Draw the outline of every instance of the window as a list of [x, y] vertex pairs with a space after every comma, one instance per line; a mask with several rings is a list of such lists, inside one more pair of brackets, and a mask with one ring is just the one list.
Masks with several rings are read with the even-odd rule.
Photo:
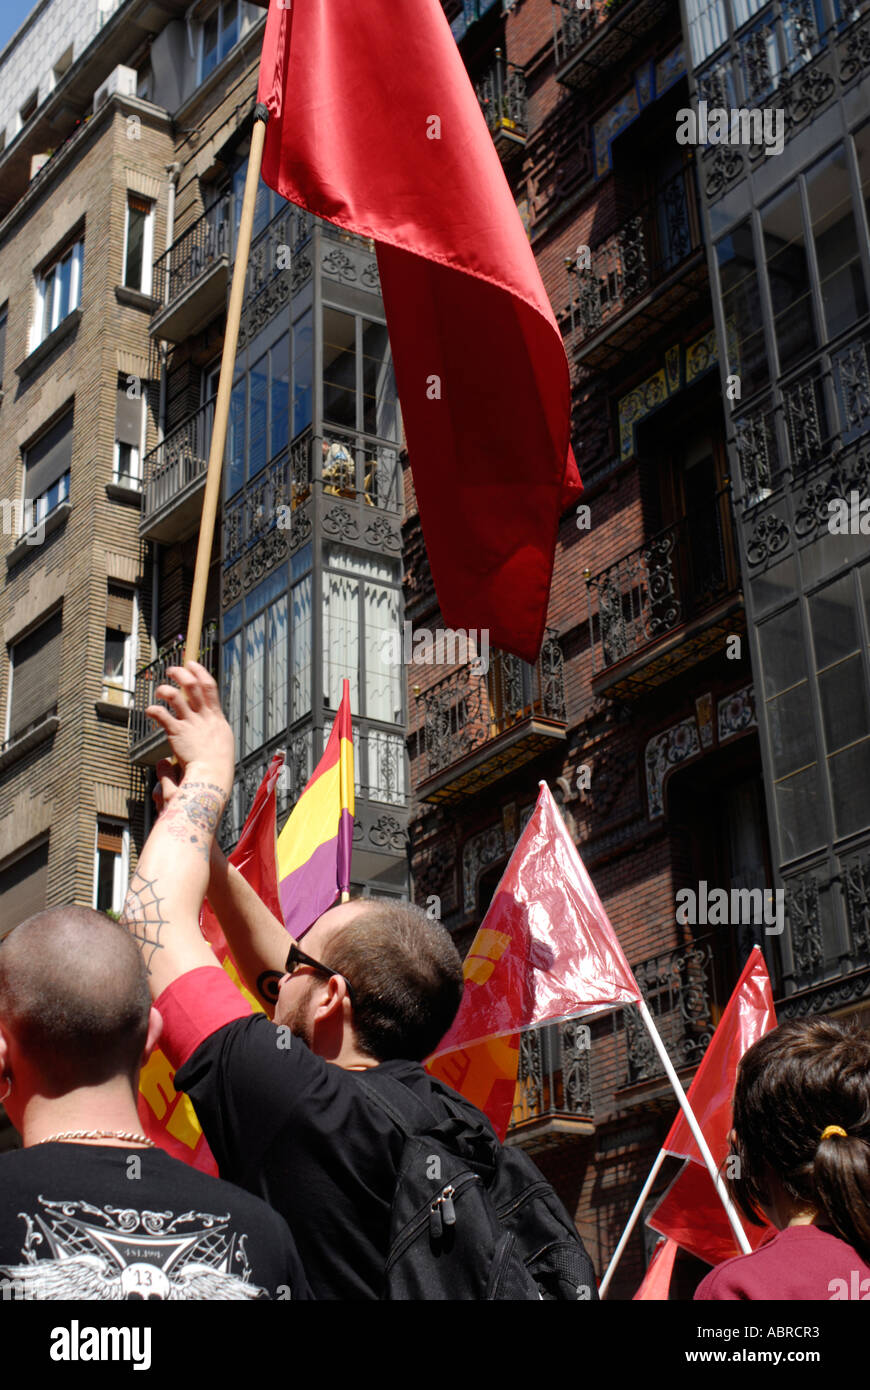
[[45, 910], [47, 899], [47, 879], [49, 843], [47, 839], [41, 844], [18, 857], [0, 873], [0, 937], [33, 915]]
[[153, 202], [130, 192], [127, 201], [124, 260], [124, 286], [150, 295], [152, 284], [153, 238]]
[[403, 720], [402, 667], [383, 660], [387, 635], [399, 633], [401, 606], [398, 567], [393, 561], [332, 545], [327, 548], [323, 581], [323, 674], [325, 703], [333, 710], [338, 709], [344, 677], [350, 681], [351, 706], [356, 715], [398, 725]]
[[6, 337], [8, 310], [8, 304], [0, 308], [0, 392], [2, 390], [4, 375]]
[[36, 522], [41, 521], [69, 498], [74, 413], [71, 409], [26, 450], [24, 498], [25, 530], [34, 516]]
[[750, 225], [747, 220], [716, 244], [720, 278], [729, 372], [740, 376], [743, 397], [749, 397], [768, 383], [768, 368], [764, 339], [761, 306]]
[[323, 420], [353, 430], [359, 429], [385, 439], [395, 439], [397, 427], [396, 389], [387, 330], [383, 324], [328, 307], [323, 308]]
[[38, 107], [38, 91], [34, 91], [31, 95], [19, 110], [19, 129], [23, 128], [27, 123], [35, 114]]
[[244, 3], [244, 0], [222, 0], [202, 24], [200, 34], [200, 81], [204, 80], [228, 54], [243, 35], [262, 15], [257, 6]]
[[[287, 729], [288, 650], [289, 646], [287, 576], [286, 566], [281, 566], [224, 615], [222, 691], [226, 716], [235, 734], [237, 758], [244, 757]], [[297, 566], [302, 557], [297, 554], [293, 564]], [[306, 547], [308, 562], [310, 566], [310, 547]]]
[[44, 272], [37, 276], [37, 300], [31, 344], [32, 351], [80, 304], [83, 261], [83, 241], [79, 240], [66, 249], [62, 256]]
[[727, 38], [727, 27], [725, 17], [723, 0], [687, 0], [687, 14], [693, 62], [695, 68], [721, 46]]
[[122, 908], [126, 889], [129, 858], [129, 831], [127, 823], [100, 818], [97, 823], [95, 857], [94, 890], [93, 906], [98, 911], [119, 914]]
[[784, 372], [817, 346], [799, 188], [793, 186], [766, 206], [761, 212], [764, 243], [780, 371]]
[[140, 396], [129, 397], [127, 386], [119, 385], [117, 393], [115, 439], [115, 451], [113, 481], [117, 484], [135, 489], [142, 485], [141, 455], [144, 398]]
[[54, 65], [52, 71], [52, 88], [57, 85], [72, 65], [73, 57], [73, 45], [70, 44]]
[[56, 712], [61, 661], [62, 615], [60, 609], [30, 634], [10, 646], [11, 683], [7, 719], [7, 742], [15, 740]]
[[776, 811], [780, 829], [782, 859], [786, 862], [820, 847], [827, 838], [825, 807], [812, 714], [812, 695], [808, 677], [799, 604], [794, 604], [758, 627], [770, 743]]
[[313, 330], [312, 311], [308, 310], [293, 324], [293, 423], [292, 434], [294, 438], [312, 422], [313, 402]]
[[132, 705], [136, 663], [136, 608], [135, 591], [130, 587], [109, 581], [107, 589], [107, 602], [102, 699], [109, 703], [127, 706]]
[[289, 378], [289, 335], [285, 333], [249, 367], [248, 371], [236, 381], [232, 389], [228, 433], [227, 476], [227, 495], [232, 496], [246, 480], [252, 479], [288, 444]]
[[835, 835], [841, 838], [862, 829], [868, 820], [867, 789], [870, 784], [870, 713], [854, 578], [848, 574], [808, 597], [808, 605], [815, 657], [823, 733], [830, 783]]
[[841, 144], [808, 171], [806, 181], [813, 235], [815, 245], [827, 339], [833, 338], [867, 312], [867, 302], [850, 187], [849, 172], [845, 147]]

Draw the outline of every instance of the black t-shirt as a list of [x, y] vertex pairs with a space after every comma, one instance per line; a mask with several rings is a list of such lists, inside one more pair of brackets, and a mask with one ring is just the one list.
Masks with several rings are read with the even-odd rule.
[[127, 1299], [180, 1300], [229, 1300], [310, 1298], [307, 1282], [287, 1224], [262, 1202], [219, 1179], [198, 1172], [160, 1150], [52, 1142], [0, 1155], [0, 1299], [88, 1300]]
[[[390, 1214], [404, 1142], [402, 1131], [363, 1093], [358, 1075], [315, 1056], [304, 1043], [259, 1014], [231, 1022], [207, 1037], [173, 1078], [177, 1089], [189, 1093], [222, 1176], [268, 1201], [290, 1224], [315, 1298], [322, 1299], [376, 1299], [381, 1296], [389, 1237]], [[404, 1081], [425, 1101], [432, 1094], [426, 1072], [418, 1063], [389, 1060], [378, 1069]]]

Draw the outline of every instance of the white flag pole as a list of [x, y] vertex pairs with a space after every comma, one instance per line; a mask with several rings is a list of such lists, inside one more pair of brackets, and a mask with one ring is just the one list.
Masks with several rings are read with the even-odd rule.
[[661, 1149], [640, 1194], [598, 1289], [600, 1299], [604, 1298], [614, 1273], [651, 1189], [667, 1155], [664, 1149]]
[[636, 1004], [676, 1095], [720, 1198], [740, 1249], [746, 1254], [751, 1253], [752, 1249], [702, 1131], [672, 1064], [645, 1001], [641, 998]]

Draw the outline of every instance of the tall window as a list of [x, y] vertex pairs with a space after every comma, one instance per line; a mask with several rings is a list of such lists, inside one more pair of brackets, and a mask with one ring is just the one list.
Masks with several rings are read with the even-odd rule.
[[37, 346], [80, 304], [83, 263], [84, 241], [80, 239], [69, 246], [57, 260], [36, 277], [36, 306], [31, 343], [31, 351]]
[[223, 616], [222, 686], [225, 714], [235, 734], [237, 758], [242, 758], [278, 736], [287, 728], [288, 659], [289, 655], [287, 571], [282, 565]]
[[152, 284], [154, 202], [132, 193], [128, 193], [126, 217], [124, 263], [124, 286], [150, 295]]
[[249, 367], [248, 371], [235, 382], [231, 396], [227, 466], [227, 495], [232, 496], [246, 481], [255, 477], [288, 443], [289, 413], [289, 334], [284, 334]]
[[124, 384], [118, 386], [116, 408], [115, 451], [113, 481], [123, 486], [138, 488], [142, 480], [141, 457], [144, 397], [128, 394], [129, 388]]
[[62, 611], [58, 611], [32, 632], [9, 647], [11, 683], [6, 738], [11, 741], [23, 735], [56, 711], [57, 705], [61, 659], [62, 625]]
[[716, 244], [721, 287], [729, 373], [740, 375], [742, 395], [748, 397], [768, 383], [768, 367], [764, 339], [761, 305], [753, 250], [751, 226], [747, 220]]
[[73, 440], [73, 411], [70, 410], [25, 451], [25, 530], [31, 523], [41, 521], [69, 498], [71, 460]]
[[200, 81], [204, 80], [227, 55], [243, 35], [261, 15], [261, 11], [254, 4], [247, 4], [242, 0], [222, 0], [202, 23], [200, 34]]
[[136, 614], [135, 591], [130, 587], [109, 581], [107, 591], [107, 599], [103, 688], [102, 698], [108, 702], [128, 706], [132, 704], [136, 661]]
[[852, 202], [848, 166], [845, 148], [841, 143], [807, 172], [806, 181], [813, 237], [816, 253], [826, 334], [828, 339], [833, 338], [867, 312], [868, 304], [861, 264], [859, 244]]
[[323, 418], [330, 423], [391, 440], [396, 437], [397, 423], [396, 389], [387, 331], [384, 324], [326, 306], [323, 312]]
[[780, 370], [785, 371], [817, 346], [799, 188], [794, 185], [761, 210], [765, 252]]
[[395, 724], [403, 721], [402, 667], [384, 659], [387, 635], [398, 633], [401, 613], [398, 566], [396, 562], [373, 555], [366, 555], [331, 544], [327, 549], [324, 577], [323, 661], [324, 665], [324, 698], [329, 708], [338, 709], [344, 677], [349, 679], [352, 709], [362, 717]]
[[97, 911], [120, 913], [125, 895], [129, 856], [129, 832], [127, 823], [100, 818], [97, 823], [96, 838], [93, 906]]
[[693, 63], [696, 67], [719, 48], [727, 39], [727, 28], [723, 0], [687, 0], [687, 15]]

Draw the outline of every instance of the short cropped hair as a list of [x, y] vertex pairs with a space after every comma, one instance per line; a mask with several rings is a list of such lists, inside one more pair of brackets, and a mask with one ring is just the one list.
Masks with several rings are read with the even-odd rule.
[[434, 1050], [456, 1017], [463, 992], [462, 961], [448, 930], [414, 904], [363, 898], [359, 917], [336, 929], [323, 948], [323, 963], [345, 976], [354, 990], [353, 1026], [359, 1048], [380, 1062], [393, 1059], [422, 1060]]
[[0, 1022], [7, 1026], [29, 1061], [56, 1095], [84, 1085], [97, 1085], [116, 1076], [136, 1077], [146, 1040], [151, 1002], [146, 971], [139, 951], [128, 931], [112, 919], [92, 909], [72, 905], [49, 909], [25, 920], [0, 943]]
[[[870, 1035], [855, 1022], [828, 1019], [786, 1020], [747, 1049], [738, 1067], [733, 1105], [734, 1153], [739, 1160], [738, 1174], [726, 1181], [743, 1216], [758, 1223], [760, 1208], [770, 1205], [764, 1168], [767, 1163], [792, 1201], [818, 1213], [817, 1221], [870, 1259]], [[821, 1138], [830, 1125], [844, 1131]]]

